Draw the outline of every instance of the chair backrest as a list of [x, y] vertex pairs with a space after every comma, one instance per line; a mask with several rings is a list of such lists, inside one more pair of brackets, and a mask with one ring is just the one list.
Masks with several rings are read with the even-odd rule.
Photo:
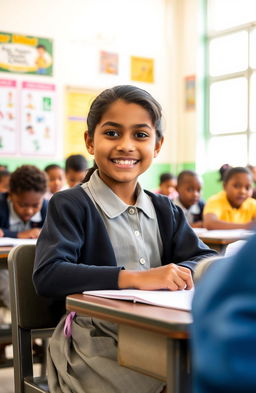
[[[10, 288], [11, 311], [12, 325], [12, 334], [14, 358], [15, 392], [26, 392], [26, 387], [24, 382], [27, 377], [32, 379], [34, 384], [33, 371], [32, 347], [31, 342], [32, 337], [46, 337], [56, 325], [57, 321], [55, 315], [50, 312], [47, 299], [37, 295], [32, 280], [32, 276], [35, 254], [35, 245], [19, 245], [12, 249], [8, 256], [8, 264]], [[34, 390], [38, 392], [43, 390]]]
[[8, 257], [8, 265], [10, 281], [10, 287], [12, 306], [11, 308], [15, 310], [18, 325], [25, 329], [37, 329], [48, 328], [56, 325], [56, 319], [55, 315], [51, 314], [49, 310], [49, 304], [47, 299], [37, 295], [32, 281], [32, 276], [34, 264], [35, 252], [35, 245], [19, 245], [11, 250]]

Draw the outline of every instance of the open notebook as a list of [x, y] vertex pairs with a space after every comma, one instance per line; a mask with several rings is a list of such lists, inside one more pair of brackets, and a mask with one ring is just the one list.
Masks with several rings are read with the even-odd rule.
[[38, 239], [27, 239], [13, 238], [3, 237], [1, 238], [0, 239], [0, 247], [9, 246], [7, 247], [12, 246], [28, 244], [36, 244], [37, 240]]
[[84, 291], [83, 294], [101, 297], [113, 299], [124, 300], [130, 300], [134, 302], [146, 303], [152, 305], [189, 311], [191, 310], [191, 306], [194, 290], [168, 291], [169, 290], [148, 291], [140, 290], [126, 289], [124, 290], [106, 290]]

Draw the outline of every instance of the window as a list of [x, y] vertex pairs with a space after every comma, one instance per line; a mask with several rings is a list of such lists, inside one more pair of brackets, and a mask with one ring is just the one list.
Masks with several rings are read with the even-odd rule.
[[207, 0], [207, 31], [208, 53], [208, 99], [209, 105], [207, 127], [207, 155], [210, 169], [216, 169], [225, 163], [235, 166], [250, 164], [256, 164], [256, 11], [255, 0]]

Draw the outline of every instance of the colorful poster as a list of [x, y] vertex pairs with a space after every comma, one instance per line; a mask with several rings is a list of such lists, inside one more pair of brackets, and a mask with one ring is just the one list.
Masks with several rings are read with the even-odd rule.
[[98, 92], [84, 90], [68, 89], [66, 95], [67, 110], [66, 123], [65, 135], [64, 152], [64, 156], [66, 157], [72, 154], [81, 154], [89, 156], [86, 149], [84, 139], [84, 133], [87, 127], [86, 122], [87, 115], [91, 104], [94, 99], [98, 94]]
[[10, 80], [0, 79], [0, 154], [15, 154], [17, 149], [17, 85], [15, 80]]
[[12, 33], [0, 32], [0, 71], [6, 72], [19, 73], [43, 75], [52, 76], [53, 50], [53, 45], [51, 39], [35, 37]]
[[150, 58], [145, 58], [131, 56], [131, 80], [136, 81], [149, 83], [153, 83], [154, 81], [154, 59]]
[[186, 77], [185, 78], [185, 109], [188, 111], [193, 111], [195, 110], [196, 100], [196, 79], [195, 75], [191, 75]]
[[101, 51], [100, 54], [100, 72], [102, 73], [118, 75], [118, 54], [116, 53], [112, 53], [104, 51]]
[[55, 101], [55, 85], [42, 83], [28, 82], [22, 82], [21, 99], [21, 137], [20, 144], [21, 154], [42, 155], [54, 155], [56, 151]]

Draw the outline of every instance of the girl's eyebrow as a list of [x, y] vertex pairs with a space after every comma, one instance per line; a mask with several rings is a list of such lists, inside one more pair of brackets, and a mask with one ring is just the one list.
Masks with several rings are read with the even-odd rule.
[[[108, 122], [103, 123], [101, 127], [108, 126], [110, 126], [118, 128], [124, 128], [124, 126], [118, 123], [110, 121], [106, 121]], [[132, 128], [146, 128], [144, 127], [151, 129], [152, 129], [149, 125], [145, 123], [140, 123], [142, 124], [136, 124], [132, 125]]]

